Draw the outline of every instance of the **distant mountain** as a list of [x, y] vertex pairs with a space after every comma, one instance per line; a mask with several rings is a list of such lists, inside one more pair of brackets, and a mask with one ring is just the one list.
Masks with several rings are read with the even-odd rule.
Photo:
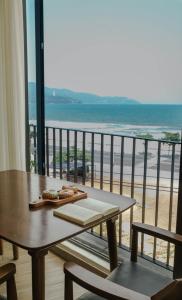
[[[93, 94], [90, 93], [76, 92], [66, 89], [62, 89], [52, 88], [45, 87], [45, 99], [46, 103], [52, 103], [73, 104], [121, 104], [125, 105], [140, 104], [139, 100], [131, 99], [126, 97], [118, 96], [100, 96]], [[30, 82], [28, 86], [29, 90], [29, 101], [34, 102], [35, 102], [36, 96], [36, 87], [35, 83], [31, 82]]]
[[[78, 104], [82, 102], [69, 96], [59, 95], [54, 92], [54, 89], [51, 89], [46, 87], [45, 90], [45, 99], [46, 103], [50, 103], [57, 104], [57, 103], [64, 104]], [[36, 84], [34, 83], [29, 83], [28, 85], [28, 89], [29, 101], [31, 102], [35, 102], [36, 96]]]

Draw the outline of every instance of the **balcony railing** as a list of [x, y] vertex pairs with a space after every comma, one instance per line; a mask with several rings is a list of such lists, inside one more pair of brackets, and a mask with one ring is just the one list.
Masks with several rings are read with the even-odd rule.
[[[131, 239], [131, 225], [133, 221], [152, 224], [166, 229], [175, 231], [178, 193], [179, 168], [180, 152], [181, 148], [179, 143], [165, 141], [152, 139], [144, 139], [139, 137], [123, 136], [116, 134], [105, 133], [62, 128], [45, 127], [46, 145], [46, 174], [60, 179], [65, 178], [70, 181], [82, 183], [82, 184], [120, 194], [130, 196], [136, 199], [137, 203], [134, 208], [120, 216], [117, 227], [118, 246], [130, 249]], [[173, 266], [174, 248], [168, 243], [163, 242], [158, 239], [152, 239], [142, 234], [140, 244], [140, 251], [142, 256], [152, 259], [155, 262], [160, 262], [166, 267]], [[30, 125], [30, 143], [31, 155], [30, 159], [31, 163], [32, 171], [37, 172], [37, 156], [36, 125]], [[98, 235], [102, 238], [106, 238], [106, 229], [104, 223], [100, 226], [91, 230], [92, 233]]]

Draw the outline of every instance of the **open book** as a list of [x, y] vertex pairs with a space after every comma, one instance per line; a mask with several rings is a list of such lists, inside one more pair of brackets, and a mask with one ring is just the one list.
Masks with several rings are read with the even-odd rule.
[[54, 210], [53, 213], [54, 215], [59, 217], [76, 223], [83, 226], [93, 222], [105, 216], [113, 213], [119, 210], [119, 207], [117, 206], [94, 199], [90, 198], [80, 200], [76, 202], [73, 204], [67, 204], [59, 208]]

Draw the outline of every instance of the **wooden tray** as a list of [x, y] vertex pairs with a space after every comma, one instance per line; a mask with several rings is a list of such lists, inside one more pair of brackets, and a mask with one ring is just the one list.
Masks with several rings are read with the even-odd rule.
[[70, 202], [71, 203], [75, 202], [75, 201], [87, 198], [87, 193], [81, 190], [78, 190], [73, 196], [65, 198], [59, 199], [46, 199], [40, 198], [35, 201], [29, 203], [29, 208], [38, 208], [43, 206], [46, 205], [60, 206], [62, 205]]

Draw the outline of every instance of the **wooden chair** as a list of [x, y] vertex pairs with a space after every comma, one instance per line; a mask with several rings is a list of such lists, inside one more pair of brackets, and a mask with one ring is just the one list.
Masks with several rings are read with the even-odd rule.
[[83, 268], [82, 267], [72, 263], [67, 263], [64, 265], [65, 279], [65, 300], [73, 300], [73, 282], [75, 282], [90, 292], [84, 294], [77, 299], [81, 300], [101, 300], [105, 299], [116, 300], [182, 300], [182, 280], [178, 279], [174, 280], [161, 274], [160, 273], [148, 268], [137, 262], [138, 232], [144, 233], [151, 236], [162, 239], [171, 243], [182, 246], [182, 236], [150, 225], [135, 223], [132, 226], [132, 243], [131, 260], [127, 262], [122, 262], [120, 266], [115, 269], [107, 279], [104, 279]]
[[[5, 265], [0, 267], [0, 284], [6, 282], [7, 288], [7, 296], [7, 300], [17, 300], [17, 294], [15, 281], [14, 274], [16, 273], [16, 269], [15, 264], [11, 263]], [[0, 300], [2, 299], [6, 299], [2, 296], [0, 294]]]
[[[12, 244], [13, 254], [13, 259], [16, 260], [19, 258], [18, 247], [16, 245]], [[3, 241], [4, 240], [0, 239], [0, 255], [3, 255]]]

